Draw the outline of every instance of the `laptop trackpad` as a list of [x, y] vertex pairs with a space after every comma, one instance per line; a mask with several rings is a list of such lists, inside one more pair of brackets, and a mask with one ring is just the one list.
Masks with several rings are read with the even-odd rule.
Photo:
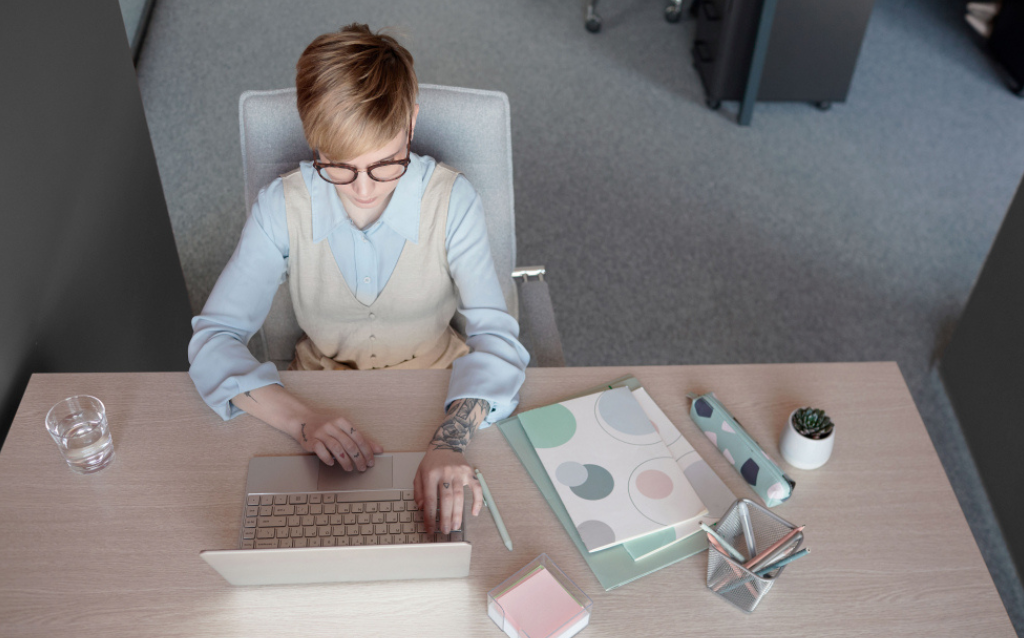
[[333, 467], [320, 464], [317, 485], [317, 491], [371, 490], [376, 489], [390, 489], [394, 486], [393, 471], [393, 457], [389, 454], [374, 455], [374, 466], [363, 472], [356, 470], [347, 473], [337, 462]]

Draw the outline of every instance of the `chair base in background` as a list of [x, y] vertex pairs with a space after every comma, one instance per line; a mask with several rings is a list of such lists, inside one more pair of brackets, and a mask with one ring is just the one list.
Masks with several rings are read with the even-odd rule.
[[[602, 20], [596, 11], [597, 0], [588, 0], [586, 7], [585, 28], [592, 33], [597, 33], [601, 30]], [[664, 11], [666, 20], [671, 23], [679, 22], [682, 18], [684, 12], [682, 6], [684, 0], [669, 0]]]

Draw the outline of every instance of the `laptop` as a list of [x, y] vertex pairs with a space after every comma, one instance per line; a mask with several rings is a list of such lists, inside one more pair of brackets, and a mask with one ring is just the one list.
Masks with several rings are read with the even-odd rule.
[[347, 472], [338, 465], [326, 466], [315, 455], [254, 458], [250, 461], [243, 504], [238, 549], [202, 551], [200, 556], [232, 585], [269, 585], [467, 577], [472, 548], [464, 533], [469, 512], [464, 504], [463, 529], [427, 535], [422, 515], [413, 502], [413, 481], [424, 452], [374, 455], [375, 466], [363, 472]]

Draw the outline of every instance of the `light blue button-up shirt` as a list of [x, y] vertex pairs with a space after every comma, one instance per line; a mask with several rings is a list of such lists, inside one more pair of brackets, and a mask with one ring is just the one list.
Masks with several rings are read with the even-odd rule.
[[[242, 412], [230, 402], [238, 394], [281, 381], [274, 363], [259, 363], [245, 346], [265, 320], [278, 287], [286, 279], [289, 241], [282, 179], [278, 178], [260, 192], [234, 253], [214, 287], [201, 314], [192, 319], [194, 333], [189, 346], [190, 375], [204, 401], [226, 421]], [[487, 424], [508, 416], [516, 407], [529, 356], [518, 340], [519, 325], [508, 313], [490, 253], [482, 202], [468, 180], [459, 175], [450, 196], [445, 239], [450, 271], [459, 291], [459, 310], [466, 318], [467, 344], [472, 352], [454, 361], [445, 407], [458, 398], [486, 399], [492, 407]], [[419, 242], [420, 199], [437, 163], [432, 158], [411, 154], [411, 162], [379, 220], [361, 231], [349, 218], [333, 186], [321, 179], [308, 161], [298, 166], [311, 196], [313, 241], [328, 240], [338, 268], [359, 302], [370, 305], [390, 279], [406, 241]], [[337, 382], [345, 383], [342, 373]]]

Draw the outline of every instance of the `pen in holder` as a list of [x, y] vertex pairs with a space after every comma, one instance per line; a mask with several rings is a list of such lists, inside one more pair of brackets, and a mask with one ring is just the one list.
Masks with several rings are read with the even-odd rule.
[[716, 530], [718, 536], [730, 547], [746, 551], [747, 561], [741, 561], [718, 548], [721, 544], [712, 538], [708, 551], [707, 587], [746, 612], [753, 611], [784, 569], [785, 565], [763, 572], [764, 567], [798, 551], [803, 539], [803, 533], [798, 528], [765, 508], [747, 499], [740, 499], [733, 504], [718, 522]]

